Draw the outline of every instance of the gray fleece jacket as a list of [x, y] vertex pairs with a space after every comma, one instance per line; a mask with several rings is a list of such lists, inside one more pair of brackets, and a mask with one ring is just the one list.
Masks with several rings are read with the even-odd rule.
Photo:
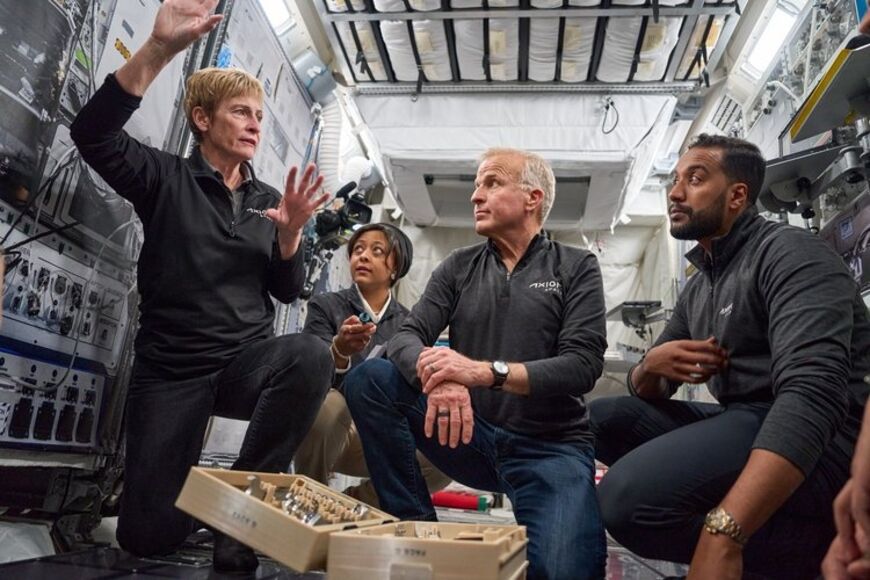
[[[713, 241], [711, 256], [698, 245], [686, 257], [700, 270], [688, 282], [677, 303], [674, 314], [656, 344], [683, 339], [702, 340], [714, 335], [729, 354], [729, 365], [723, 373], [712, 377], [708, 383], [711, 394], [724, 406], [739, 402], [769, 403], [770, 410], [754, 442], [754, 448], [769, 450], [791, 461], [807, 475], [824, 452], [833, 453], [842, 466], [849, 464], [870, 387], [862, 379], [870, 370], [870, 324], [866, 308], [842, 259], [823, 241], [805, 230], [765, 220], [753, 212], [742, 214], [727, 235]], [[672, 394], [679, 385], [671, 384]]]
[[580, 442], [591, 442], [583, 395], [591, 390], [603, 369], [603, 356], [606, 346], [605, 311], [601, 276], [595, 256], [586, 250], [565, 246], [537, 235], [512, 272], [508, 273], [494, 244], [487, 242], [454, 251], [435, 269], [423, 294], [398, 332], [388, 344], [388, 355], [409, 383], [420, 386], [416, 373], [416, 362], [423, 347], [432, 345], [448, 325], [451, 348], [475, 360], [500, 360], [526, 363], [531, 394], [523, 396], [481, 388], [471, 388], [473, 408], [478, 415], [494, 425], [519, 433], [548, 440]]

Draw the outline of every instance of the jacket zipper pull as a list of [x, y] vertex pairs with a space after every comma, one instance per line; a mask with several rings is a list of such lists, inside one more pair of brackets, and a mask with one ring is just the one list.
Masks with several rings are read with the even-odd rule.
[[235, 225], [235, 219], [233, 219], [230, 224], [230, 237], [235, 238], [236, 236]]

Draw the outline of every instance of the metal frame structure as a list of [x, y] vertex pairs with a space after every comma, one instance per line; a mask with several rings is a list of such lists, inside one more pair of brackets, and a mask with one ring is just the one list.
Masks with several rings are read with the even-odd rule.
[[[605, 83], [597, 82], [570, 83], [506, 82], [484, 82], [464, 81], [457, 83], [427, 83], [425, 92], [431, 94], [468, 93], [575, 93], [598, 94], [683, 94], [695, 92], [699, 85], [699, 81], [684, 81], [668, 83], [658, 82]], [[399, 82], [395, 83], [375, 82], [362, 82], [355, 87], [360, 95], [402, 95], [420, 93], [417, 83]]]
[[655, 17], [656, 11], [659, 16], [668, 17], [699, 17], [703, 15], [722, 15], [726, 16], [736, 13], [739, 9], [736, 3], [717, 5], [706, 5], [703, 0], [695, 0], [692, 5], [673, 7], [660, 7], [656, 10], [653, 6], [635, 7], [612, 6], [592, 8], [574, 7], [551, 9], [540, 9], [531, 7], [475, 9], [459, 9], [431, 11], [381, 12], [331, 12], [327, 10], [327, 21], [332, 22], [353, 21], [412, 20], [442, 20], [498, 18], [502, 19], [519, 18], [606, 17]]
[[[417, 94], [424, 90], [431, 93], [458, 92], [519, 92], [666, 93], [677, 94], [695, 91], [702, 82], [708, 83], [709, 74], [719, 63], [740, 15], [741, 6], [738, 0], [721, 0], [714, 5], [701, 0], [693, 0], [684, 6], [670, 7], [659, 6], [659, 0], [648, 0], [645, 6], [612, 6], [612, 0], [602, 0], [601, 6], [592, 8], [568, 6], [566, 0], [561, 8], [541, 9], [532, 7], [531, 0], [519, 0], [519, 7], [493, 8], [484, 0], [482, 8], [451, 8], [449, 0], [442, 0], [440, 10], [415, 12], [405, 0], [405, 11], [377, 12], [373, 0], [365, 0], [365, 11], [355, 11], [349, 1], [346, 12], [330, 11], [326, 0], [322, 0], [324, 9], [320, 15], [334, 34], [333, 39], [344, 56], [346, 66], [361, 93], [370, 94]], [[604, 50], [608, 20], [612, 18], [642, 18], [643, 22], [634, 51], [634, 61], [627, 83], [604, 83], [596, 81], [599, 64]], [[683, 21], [678, 41], [670, 55], [667, 70], [659, 82], [635, 82], [634, 78], [649, 21], [657, 22], [660, 17], [681, 17]], [[585, 82], [566, 82], [561, 79], [561, 66], [566, 18], [597, 18], [590, 65]], [[514, 81], [493, 81], [490, 74], [488, 49], [489, 19], [517, 19], [519, 36], [518, 57], [518, 78]], [[412, 21], [443, 21], [452, 80], [432, 82], [424, 76], [414, 40]], [[552, 82], [542, 83], [529, 80], [530, 20], [539, 18], [559, 19], [555, 74]], [[483, 21], [484, 81], [465, 81], [460, 78], [453, 21], [474, 19]], [[406, 21], [419, 75], [416, 83], [398, 83], [391, 64], [389, 50], [380, 32], [381, 21]], [[358, 41], [358, 26], [371, 26], [380, 59], [384, 66], [386, 81], [376, 81], [368, 67]], [[725, 22], [715, 47], [708, 54], [707, 41], [715, 18], [724, 18]], [[348, 23], [357, 47], [349, 52], [337, 29], [337, 23]], [[699, 24], [706, 26], [698, 46], [691, 46], [693, 34]], [[690, 52], [694, 52], [688, 71], [679, 78], [681, 64]]]

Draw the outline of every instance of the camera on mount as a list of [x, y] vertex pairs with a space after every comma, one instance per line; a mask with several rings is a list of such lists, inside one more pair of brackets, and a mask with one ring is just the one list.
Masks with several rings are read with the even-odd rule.
[[344, 203], [338, 210], [328, 209], [323, 210], [316, 215], [315, 222], [315, 231], [319, 239], [318, 245], [327, 250], [334, 250], [348, 241], [355, 226], [370, 223], [372, 216], [372, 209], [365, 201], [364, 195], [359, 190], [351, 194], [357, 187], [356, 182], [349, 182], [336, 193], [336, 199], [345, 199]]
[[306, 279], [300, 297], [306, 300], [312, 296], [323, 269], [333, 257], [333, 252], [349, 241], [353, 234], [355, 227], [370, 223], [372, 218], [372, 209], [366, 202], [366, 193], [379, 183], [381, 178], [378, 174], [369, 169], [369, 173], [363, 175], [359, 182], [350, 181], [336, 192], [334, 199], [341, 199], [345, 201], [339, 209], [324, 209], [316, 214], [313, 226], [309, 223], [306, 227], [305, 247]]

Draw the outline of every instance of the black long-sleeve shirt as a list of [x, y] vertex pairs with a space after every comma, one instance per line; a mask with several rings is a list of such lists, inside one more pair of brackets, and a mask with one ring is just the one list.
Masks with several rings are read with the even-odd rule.
[[806, 476], [824, 452], [835, 453], [841, 465], [848, 467], [870, 387], [862, 379], [870, 370], [870, 326], [866, 308], [842, 259], [823, 241], [804, 230], [766, 220], [753, 212], [740, 216], [727, 236], [713, 242], [711, 259], [699, 245], [686, 256], [700, 271], [689, 280], [675, 307], [674, 315], [655, 344], [684, 339], [704, 340], [713, 335], [729, 353], [729, 364], [725, 371], [708, 380], [709, 391], [723, 405], [742, 401], [769, 402], [771, 407], [753, 446], [773, 452], [794, 463]]
[[229, 192], [220, 175], [203, 159], [198, 149], [187, 159], [141, 144], [122, 129], [142, 100], [125, 92], [111, 74], [79, 114], [71, 127], [71, 135], [84, 160], [95, 169], [118, 194], [131, 201], [144, 227], [145, 240], [138, 262], [138, 288], [141, 295], [139, 329], [135, 342], [138, 378], [192, 378], [219, 370], [253, 342], [273, 335], [274, 308], [270, 295], [287, 304], [299, 295], [305, 278], [302, 251], [289, 260], [281, 260], [274, 223], [260, 215], [263, 210], [276, 206], [281, 197], [277, 190], [257, 180], [249, 165], [250, 179], [242, 185], [243, 197], [240, 212], [234, 213]]
[[414, 307], [399, 332], [388, 344], [388, 355], [410, 383], [420, 386], [415, 367], [422, 348], [433, 344], [444, 329], [449, 326], [451, 348], [473, 359], [525, 363], [531, 392], [523, 396], [481, 388], [470, 388], [475, 413], [493, 424], [525, 435], [559, 441], [591, 441], [583, 395], [591, 390], [603, 369], [603, 357], [606, 346], [605, 313], [602, 280], [595, 255], [585, 250], [565, 246], [539, 235], [535, 238], [512, 272], [508, 273], [494, 244], [487, 242], [455, 251], [436, 268], [420, 300]]

